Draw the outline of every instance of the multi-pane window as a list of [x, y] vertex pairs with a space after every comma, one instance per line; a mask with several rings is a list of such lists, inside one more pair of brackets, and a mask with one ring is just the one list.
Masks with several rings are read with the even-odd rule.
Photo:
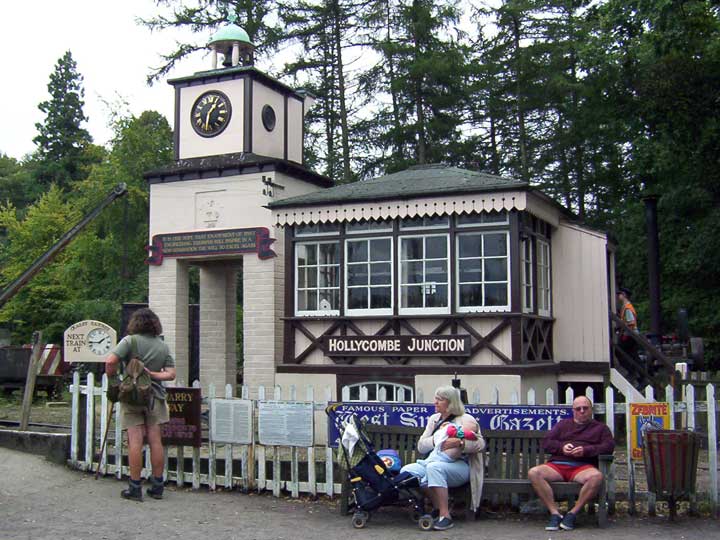
[[550, 244], [538, 238], [537, 243], [537, 276], [538, 298], [538, 314], [548, 316], [551, 314], [551, 295], [550, 252]]
[[509, 277], [508, 232], [488, 232], [486, 233], [465, 233], [457, 236], [457, 251], [458, 311], [509, 311]]
[[485, 212], [467, 215], [465, 214], [458, 216], [456, 222], [458, 227], [485, 226], [508, 224], [508, 214], [504, 211], [497, 212], [496, 210], [491, 212]]
[[523, 312], [527, 313], [532, 312], [534, 308], [533, 291], [533, 273], [532, 269], [533, 261], [533, 244], [531, 238], [525, 238], [521, 240], [521, 261], [522, 277], [521, 290], [523, 306]]
[[378, 401], [389, 402], [412, 403], [414, 400], [414, 392], [412, 387], [400, 384], [387, 382], [368, 382], [354, 384], [343, 387], [342, 392], [342, 401], [362, 401], [373, 402]]
[[449, 313], [448, 234], [419, 236], [400, 237], [400, 310], [404, 313]]
[[392, 226], [392, 222], [388, 221], [377, 221], [370, 219], [372, 220], [363, 220], [347, 224], [346, 229], [347, 234], [355, 234], [381, 232], [391, 232], [393, 228]]
[[339, 314], [340, 291], [339, 282], [339, 251], [337, 242], [308, 242], [296, 244], [296, 286], [296, 305], [298, 314], [314, 314], [335, 315]]
[[392, 238], [373, 238], [369, 239], [347, 240], [346, 245], [346, 277], [347, 295], [346, 305], [348, 314], [358, 315], [367, 310], [371, 310], [373, 314], [392, 314]]
[[447, 228], [449, 225], [449, 218], [446, 216], [437, 216], [429, 217], [404, 218], [400, 223], [400, 229], [403, 230], [421, 229], [442, 228]]

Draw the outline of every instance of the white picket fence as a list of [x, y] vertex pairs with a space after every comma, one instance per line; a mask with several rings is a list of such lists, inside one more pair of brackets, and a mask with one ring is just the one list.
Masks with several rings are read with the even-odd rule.
[[[194, 490], [205, 484], [211, 491], [219, 486], [229, 489], [271, 491], [276, 497], [286, 490], [294, 498], [302, 493], [332, 497], [340, 492], [342, 484], [333, 481], [338, 466], [335, 450], [325, 445], [306, 448], [267, 446], [261, 444], [237, 445], [204, 441], [202, 448], [173, 447], [166, 449], [166, 479], [179, 485], [191, 484]], [[97, 458], [108, 420], [107, 377], [103, 376], [101, 384], [96, 386], [93, 373], [88, 374], [86, 384], [80, 385], [79, 373], [75, 373], [70, 389], [72, 394], [72, 425], [70, 465], [81, 470], [95, 471], [98, 465]], [[696, 400], [696, 387], [688, 383], [683, 390], [684, 400], [675, 401], [672, 387], [667, 385], [664, 396], [657, 397], [670, 404], [670, 428], [686, 428], [707, 433], [709, 490], [698, 495], [708, 498], [717, 514], [718, 508], [717, 404], [714, 384], [706, 384], [706, 400]], [[605, 389], [604, 402], [597, 401], [592, 388], [588, 387], [584, 393], [595, 403], [595, 416], [606, 423], [614, 435], [624, 416], [626, 433], [630, 433], [630, 404], [618, 398], [618, 391], [610, 386]], [[498, 388], [485, 395], [476, 389], [468, 392], [472, 404], [552, 405], [572, 403], [575, 394], [569, 387], [559, 401], [550, 389], [544, 394], [544, 403], [539, 402], [534, 388], [529, 390], [523, 400], [515, 393], [507, 400], [502, 401]], [[99, 455], [101, 473], [114, 475], [119, 479], [128, 474], [128, 466], [122, 465], [123, 449], [119, 408], [115, 408], [114, 435], [112, 447], [113, 464], [108, 464], [108, 446]], [[324, 410], [331, 398], [331, 388], [323, 388], [322, 399], [317, 399], [314, 387], [307, 386], [304, 398], [305, 402], [312, 402], [315, 411]], [[252, 400], [255, 413], [259, 402], [268, 399], [283, 401], [283, 390], [277, 386], [270, 389], [259, 387], [256, 400]], [[628, 484], [627, 499], [634, 503], [636, 487], [635, 483], [636, 469], [630, 458], [626, 461]], [[80, 397], [89, 393], [96, 399], [85, 399], [84, 455], [80, 455]], [[297, 402], [299, 396], [296, 386], [291, 386], [285, 394], [286, 401]], [[617, 495], [614, 473], [609, 480], [609, 491], [612, 501]], [[185, 454], [192, 452], [192, 471], [184, 470]], [[148, 477], [150, 470], [149, 451], [146, 449], [144, 476]], [[648, 402], [655, 401], [653, 389], [649, 386], [644, 394]], [[249, 388], [243, 385], [240, 398], [248, 400]], [[176, 468], [168, 470], [169, 457], [176, 457]], [[360, 388], [360, 401], [367, 400], [367, 388]], [[232, 399], [232, 389], [228, 384], [223, 397]], [[100, 406], [100, 427], [95, 425], [96, 409]], [[415, 395], [417, 403], [424, 403], [424, 397], [420, 391]], [[698, 418], [704, 412], [707, 425], [699, 425]], [[211, 385], [207, 398], [215, 398], [215, 390]], [[323, 482], [317, 478], [317, 470], [324, 470]], [[218, 459], [224, 462], [224, 470], [218, 471]], [[629, 435], [627, 441], [627, 456], [631, 455]], [[201, 461], [206, 463], [207, 472], [201, 472]], [[679, 412], [682, 425], [674, 425]], [[305, 480], [300, 481], [300, 468], [304, 471]], [[654, 506], [654, 499], [648, 495], [648, 502]], [[240, 461], [239, 469], [234, 468], [234, 461]], [[268, 471], [267, 461], [273, 463]]]

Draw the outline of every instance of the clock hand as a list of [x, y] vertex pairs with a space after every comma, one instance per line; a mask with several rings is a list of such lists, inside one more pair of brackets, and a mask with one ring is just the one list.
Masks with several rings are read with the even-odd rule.
[[209, 129], [209, 122], [211, 113], [214, 111], [217, 106], [217, 101], [216, 101], [207, 112], [205, 122], [205, 130]]

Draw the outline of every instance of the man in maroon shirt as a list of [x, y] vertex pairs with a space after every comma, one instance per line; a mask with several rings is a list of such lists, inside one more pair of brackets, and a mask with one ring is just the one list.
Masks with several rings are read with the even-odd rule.
[[[577, 514], [585, 504], [594, 498], [603, 482], [603, 474], [597, 469], [599, 455], [613, 453], [615, 443], [612, 434], [606, 425], [592, 418], [592, 403], [586, 396], [579, 396], [573, 402], [573, 418], [561, 420], [546, 436], [543, 442], [543, 449], [552, 456], [547, 463], [529, 469], [528, 476], [538, 496], [551, 513], [550, 521], [545, 529], [549, 531], [555, 531], [559, 529], [570, 530], [574, 529]], [[576, 503], [564, 517], [560, 513], [549, 482], [571, 481], [583, 484]]]

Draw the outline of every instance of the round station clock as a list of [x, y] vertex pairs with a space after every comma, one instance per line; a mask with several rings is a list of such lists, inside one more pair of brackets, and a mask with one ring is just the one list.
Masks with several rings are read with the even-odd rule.
[[97, 355], [104, 355], [108, 353], [112, 346], [112, 339], [108, 332], [101, 328], [96, 328], [87, 333], [87, 340], [88, 346], [91, 352]]
[[223, 93], [219, 91], [208, 91], [199, 96], [193, 105], [191, 111], [191, 123], [195, 132], [204, 137], [212, 137], [221, 133], [227, 126], [230, 120], [232, 111], [229, 98]]

